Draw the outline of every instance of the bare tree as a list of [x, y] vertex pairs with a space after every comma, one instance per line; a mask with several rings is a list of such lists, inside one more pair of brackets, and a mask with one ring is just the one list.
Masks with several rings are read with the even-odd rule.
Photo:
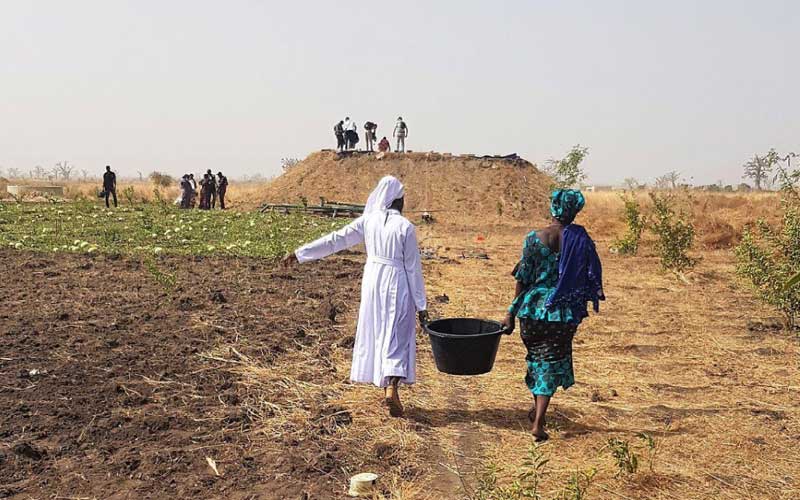
[[678, 187], [680, 179], [680, 173], [676, 171], [670, 171], [661, 176], [656, 178], [654, 182], [654, 186], [658, 189], [675, 189]]
[[32, 177], [39, 179], [43, 178], [45, 175], [45, 169], [39, 165], [36, 165], [33, 170]]
[[88, 171], [84, 169], [81, 169], [81, 174], [84, 181], [87, 179], [88, 175]]
[[15, 167], [11, 167], [7, 169], [8, 177], [13, 179], [14, 178], [19, 178], [21, 177], [21, 173], [19, 169]]
[[67, 161], [57, 162], [54, 168], [54, 172], [56, 175], [56, 179], [60, 175], [62, 179], [68, 181], [75, 167], [71, 165]]
[[139, 181], [143, 181], [143, 173], [141, 171], [137, 171], [139, 177]]
[[623, 179], [623, 185], [629, 190], [635, 190], [642, 189], [643, 187], [636, 178], [630, 177]]
[[282, 158], [281, 161], [281, 166], [283, 171], [285, 172], [292, 168], [300, 163], [300, 160], [297, 158]]
[[[761, 190], [764, 183], [768, 181], [769, 175], [775, 166], [781, 159], [774, 149], [771, 149], [766, 155], [760, 156], [756, 153], [751, 160], [744, 164], [744, 173], [743, 178], [752, 179], [756, 190]], [[791, 161], [788, 157], [786, 161]]]

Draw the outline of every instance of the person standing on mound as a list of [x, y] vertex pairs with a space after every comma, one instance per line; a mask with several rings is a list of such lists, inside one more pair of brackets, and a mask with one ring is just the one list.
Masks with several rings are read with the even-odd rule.
[[393, 136], [396, 137], [397, 145], [395, 151], [398, 152], [405, 152], [405, 140], [408, 135], [408, 128], [405, 122], [402, 117], [398, 117], [395, 128], [393, 132]]
[[350, 379], [359, 383], [371, 383], [384, 389], [384, 398], [392, 416], [397, 417], [404, 415], [399, 395], [399, 383], [410, 384], [415, 383], [416, 345], [416, 331], [415, 310], [422, 324], [428, 321], [427, 304], [415, 226], [402, 215], [404, 204], [404, 187], [399, 180], [391, 176], [383, 177], [368, 198], [363, 215], [345, 227], [299, 248], [284, 258], [284, 266], [318, 260], [361, 243], [365, 244], [367, 255], [361, 291], [361, 299]]

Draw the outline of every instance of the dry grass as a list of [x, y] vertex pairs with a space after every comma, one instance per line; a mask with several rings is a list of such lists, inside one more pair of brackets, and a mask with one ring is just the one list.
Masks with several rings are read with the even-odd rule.
[[[794, 333], [758, 330], [758, 323], [775, 315], [759, 304], [735, 278], [731, 252], [701, 248], [695, 252], [703, 258], [685, 282], [661, 271], [646, 242], [641, 256], [630, 258], [612, 255], [601, 245], [608, 299], [600, 313], [581, 325], [575, 344], [576, 386], [555, 396], [550, 421], [553, 439], [540, 447], [551, 460], [542, 481], [549, 498], [562, 490], [572, 472], [597, 468], [598, 473], [590, 490], [590, 498], [624, 498], [682, 499], [799, 498], [800, 433], [798, 339]], [[492, 374], [461, 379], [436, 372], [427, 339], [418, 338], [419, 383], [404, 393], [408, 412], [406, 420], [389, 420], [377, 405], [377, 389], [363, 386], [336, 386], [339, 402], [357, 416], [347, 432], [359, 438], [348, 443], [355, 462], [382, 474], [385, 485], [419, 488], [411, 498], [465, 498], [462, 482], [474, 483], [474, 472], [492, 460], [505, 468], [510, 476], [523, 459], [531, 442], [526, 414], [531, 398], [524, 384], [524, 348], [516, 335], [504, 339]], [[447, 293], [449, 304], [431, 302], [434, 315], [501, 318], [514, 290], [509, 272], [516, 260], [526, 228], [505, 226], [463, 227], [432, 225], [422, 230], [422, 244], [453, 260], [426, 261], [425, 270], [429, 298]], [[737, 228], [759, 215], [774, 216], [774, 195], [702, 195], [697, 195], [693, 205], [725, 213], [724, 220]], [[644, 464], [637, 474], [619, 476], [606, 443], [613, 436], [637, 445], [640, 431], [655, 437], [658, 448], [652, 473]], [[581, 220], [600, 242], [609, 242], [620, 227], [617, 221], [620, 204], [614, 194], [592, 194]], [[401, 462], [381, 462], [363, 451], [384, 442], [393, 446]], [[486, 251], [490, 260], [460, 258], [476, 251]], [[341, 352], [338, 369], [346, 371], [350, 353]], [[402, 468], [412, 468], [418, 475], [405, 477]], [[643, 462], [647, 453], [636, 448]]]
[[[698, 247], [704, 249], [720, 249], [729, 248], [738, 242], [743, 228], [747, 224], [761, 218], [775, 222], [779, 216], [779, 197], [777, 193], [770, 192], [756, 193], [716, 193], [690, 192], [678, 196], [678, 208], [690, 214], [696, 230]], [[581, 215], [582, 223], [591, 229], [595, 239], [609, 242], [624, 232], [622, 193], [610, 192], [589, 193], [587, 207]], [[637, 192], [636, 197], [645, 212], [652, 206], [647, 193]], [[645, 233], [645, 239], [653, 237]]]
[[[263, 194], [268, 182], [264, 181], [254, 182], [242, 182], [231, 180], [226, 195], [226, 205], [240, 210], [248, 210], [256, 208], [263, 199]], [[102, 182], [98, 180], [78, 180], [72, 181], [43, 182], [48, 185], [59, 185], [64, 187], [65, 196], [68, 200], [85, 199], [93, 200], [97, 198], [97, 193], [101, 190]], [[125, 188], [132, 188], [134, 201], [154, 201], [154, 184], [146, 180], [142, 181], [125, 179], [119, 179], [117, 192], [118, 200], [122, 203], [126, 202], [124, 192]], [[164, 199], [171, 202], [179, 196], [180, 190], [178, 184], [165, 188], [159, 188]], [[8, 184], [38, 185], [43, 181], [23, 180], [15, 179]], [[4, 196], [8, 197], [4, 187], [0, 192], [0, 199]]]

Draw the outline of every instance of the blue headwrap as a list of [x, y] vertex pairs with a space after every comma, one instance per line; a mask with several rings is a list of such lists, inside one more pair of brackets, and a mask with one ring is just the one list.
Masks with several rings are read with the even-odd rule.
[[585, 205], [585, 198], [579, 190], [567, 189], [560, 189], [552, 192], [550, 212], [552, 216], [565, 225], [571, 224], [577, 215]]

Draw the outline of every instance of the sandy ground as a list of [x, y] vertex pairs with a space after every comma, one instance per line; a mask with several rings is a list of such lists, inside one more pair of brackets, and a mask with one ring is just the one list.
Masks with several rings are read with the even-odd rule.
[[[564, 487], [571, 473], [596, 468], [598, 472], [589, 490], [589, 498], [725, 498], [800, 498], [800, 430], [798, 340], [796, 334], [774, 330], [771, 311], [760, 306], [736, 280], [730, 251], [703, 252], [701, 264], [683, 280], [660, 270], [656, 257], [625, 258], [609, 254], [607, 240], [597, 241], [604, 261], [607, 302], [580, 329], [575, 341], [576, 385], [554, 396], [550, 424], [552, 439], [539, 448], [551, 459], [541, 479], [550, 499]], [[418, 465], [427, 472], [417, 482], [405, 486], [408, 498], [465, 498], [475, 481], [475, 473], [492, 461], [512, 474], [532, 443], [526, 413], [532, 400], [524, 384], [524, 349], [517, 333], [503, 339], [493, 372], [479, 377], [453, 377], [436, 372], [427, 338], [419, 338], [419, 384], [406, 393], [409, 420], [436, 430], [425, 435], [425, 463]], [[435, 316], [501, 318], [514, 290], [510, 271], [518, 257], [525, 228], [447, 233], [435, 225], [423, 230], [422, 247], [435, 248], [440, 259], [425, 261], [429, 298], [447, 294], [448, 305], [432, 300]], [[606, 444], [610, 437], [628, 440], [635, 448], [641, 462], [638, 474], [620, 476]], [[650, 471], [647, 453], [637, 433], [649, 433], [658, 443]], [[379, 433], [410, 432], [406, 422], [387, 421]], [[352, 404], [365, 404], [373, 395], [362, 389], [363, 399]], [[484, 252], [489, 259], [468, 258]]]

